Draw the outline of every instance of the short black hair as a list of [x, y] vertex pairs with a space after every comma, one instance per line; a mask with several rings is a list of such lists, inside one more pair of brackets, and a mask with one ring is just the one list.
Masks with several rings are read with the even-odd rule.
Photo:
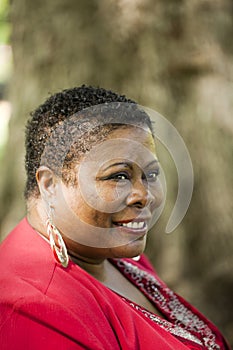
[[[25, 165], [27, 178], [24, 195], [27, 200], [31, 195], [37, 197], [39, 194], [36, 178], [36, 171], [42, 163], [48, 166], [55, 171], [59, 167], [62, 153], [66, 150], [65, 160], [62, 164], [63, 169], [70, 170], [71, 166], [77, 158], [77, 153], [79, 156], [84, 153], [90, 148], [92, 144], [105, 139], [111, 130], [113, 130], [130, 122], [136, 125], [140, 124], [148, 127], [153, 132], [150, 119], [146, 113], [139, 108], [135, 101], [129, 99], [125, 96], [102, 88], [83, 85], [81, 86], [63, 90], [51, 96], [31, 114], [26, 126], [26, 137], [25, 144], [26, 148]], [[85, 133], [85, 138], [74, 140], [75, 148], [70, 142], [69, 153], [64, 143], [68, 143], [72, 140], [74, 132], [77, 132], [77, 120], [83, 124], [82, 137]], [[76, 124], [67, 130], [66, 120], [74, 118], [72, 117], [76, 116]], [[70, 182], [70, 171], [66, 171], [62, 175], [66, 182]], [[45, 160], [41, 161], [44, 155], [45, 146], [47, 150]], [[53, 141], [48, 147], [48, 141], [53, 137]], [[105, 122], [100, 123], [101, 117]], [[60, 131], [54, 135], [56, 129]], [[118, 119], [120, 114], [122, 118]], [[95, 123], [96, 119], [99, 122]]]

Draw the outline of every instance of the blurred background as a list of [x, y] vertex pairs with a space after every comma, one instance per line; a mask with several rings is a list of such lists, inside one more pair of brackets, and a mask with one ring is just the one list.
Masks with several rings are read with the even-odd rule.
[[233, 118], [232, 114], [233, 100], [233, 4], [232, 0], [79, 0], [46, 0], [0, 0], [0, 218], [1, 240], [14, 227], [25, 214], [23, 191], [25, 178], [24, 169], [24, 129], [29, 113], [51, 94], [65, 88], [86, 84], [97, 85], [125, 94], [140, 104], [156, 110], [173, 123], [183, 138], [189, 150], [193, 164], [195, 180], [193, 196], [188, 212], [179, 227], [172, 234], [165, 234], [165, 228], [175, 202], [177, 191], [177, 177], [175, 165], [163, 147], [158, 144], [160, 160], [166, 173], [168, 191], [165, 210], [150, 234], [146, 251], [160, 275], [168, 284], [214, 321], [233, 345], [233, 200]]

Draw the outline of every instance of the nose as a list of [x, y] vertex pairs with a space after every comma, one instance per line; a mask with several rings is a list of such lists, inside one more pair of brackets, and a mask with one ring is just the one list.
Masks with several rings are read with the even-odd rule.
[[143, 180], [139, 180], [132, 184], [132, 186], [131, 191], [127, 197], [126, 202], [127, 206], [134, 206], [139, 208], [143, 208], [147, 206], [149, 206], [155, 202], [155, 198], [152, 194], [147, 183]]

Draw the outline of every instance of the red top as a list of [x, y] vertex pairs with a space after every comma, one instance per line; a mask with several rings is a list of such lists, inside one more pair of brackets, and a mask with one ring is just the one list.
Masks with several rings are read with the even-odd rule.
[[44, 240], [31, 228], [25, 218], [20, 223], [7, 237], [0, 247], [0, 340], [1, 350], [39, 350], [43, 349], [58, 350], [97, 349], [115, 350], [119, 349], [128, 350], [142, 349], [148, 350], [223, 349], [229, 349], [219, 331], [195, 309], [169, 289], [158, 277], [147, 259], [143, 256], [137, 263], [130, 259], [119, 259], [111, 261], [125, 276], [140, 289], [163, 314], [164, 318], [155, 315], [112, 291], [71, 261], [66, 269], [54, 261], [49, 244]]

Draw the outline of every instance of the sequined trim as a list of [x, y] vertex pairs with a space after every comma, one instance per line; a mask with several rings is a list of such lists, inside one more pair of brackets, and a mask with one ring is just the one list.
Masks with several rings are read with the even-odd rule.
[[[216, 337], [208, 325], [183, 304], [171, 290], [163, 285], [152, 275], [130, 263], [122, 260], [118, 260], [117, 265], [122, 271], [124, 275], [128, 275], [141, 290], [166, 314], [167, 314], [172, 321], [172, 323], [162, 319], [137, 305], [131, 302], [130, 305], [139, 311], [140, 311], [147, 317], [168, 331], [172, 334], [195, 342], [206, 347], [209, 350], [220, 350], [220, 346], [216, 342]], [[195, 333], [201, 337], [203, 343], [195, 336], [190, 333]]]
[[[152, 313], [131, 302], [129, 304], [135, 309], [141, 312], [148, 318], [159, 325], [162, 328], [168, 331], [172, 334], [176, 336], [184, 338], [194, 342], [200, 345], [204, 344], [196, 337], [187, 331], [182, 328], [171, 323], [165, 320], [164, 320]], [[121, 299], [125, 300], [127, 299], [123, 298]]]

